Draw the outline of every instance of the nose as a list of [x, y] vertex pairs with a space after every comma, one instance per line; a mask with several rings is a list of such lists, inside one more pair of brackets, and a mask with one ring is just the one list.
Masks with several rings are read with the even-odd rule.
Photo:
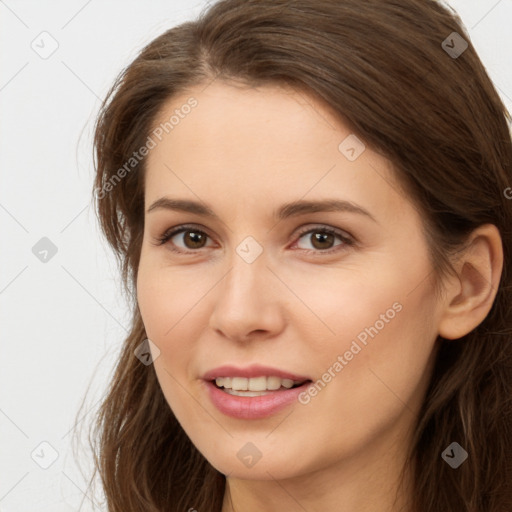
[[234, 253], [231, 263], [231, 268], [216, 288], [216, 292], [212, 299], [214, 305], [210, 317], [210, 328], [225, 338], [238, 342], [246, 342], [256, 338], [263, 339], [274, 337], [284, 330], [286, 322], [282, 297], [283, 290], [275, 276], [268, 268], [265, 259], [262, 254], [255, 262], [248, 263]]

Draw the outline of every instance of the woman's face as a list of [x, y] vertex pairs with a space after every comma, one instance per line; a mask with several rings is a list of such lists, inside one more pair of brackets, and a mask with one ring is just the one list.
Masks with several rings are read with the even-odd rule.
[[[217, 81], [208, 86], [196, 87], [169, 102], [156, 124], [168, 122], [173, 114], [172, 129], [156, 129], [148, 156], [145, 186], [145, 228], [137, 284], [138, 302], [148, 337], [154, 344], [154, 368], [167, 402], [188, 436], [215, 468], [234, 478], [268, 480], [296, 477], [327, 468], [384, 463], [389, 471], [389, 457], [398, 462], [407, 446], [407, 437], [423, 398], [432, 366], [440, 309], [434, 295], [432, 270], [418, 212], [395, 184], [390, 162], [363, 145], [321, 104], [304, 94], [280, 87], [241, 88]], [[213, 377], [230, 378], [218, 381], [231, 389], [222, 390], [212, 383]], [[306, 383], [294, 389], [287, 377]], [[183, 231], [171, 235], [171, 230], [182, 227]]]

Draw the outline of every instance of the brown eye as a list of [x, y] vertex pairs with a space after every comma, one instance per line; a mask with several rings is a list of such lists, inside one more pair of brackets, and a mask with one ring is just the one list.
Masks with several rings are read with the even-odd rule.
[[314, 247], [318, 249], [329, 249], [333, 246], [335, 239], [334, 235], [327, 233], [322, 233], [316, 232], [311, 235], [311, 242]]
[[213, 244], [207, 245], [210, 238], [206, 233], [198, 229], [191, 227], [182, 227], [167, 232], [157, 239], [159, 245], [167, 245], [172, 251], [185, 253], [211, 246]]
[[190, 249], [196, 249], [204, 247], [207, 237], [204, 233], [197, 231], [188, 230], [183, 232], [183, 241], [186, 247]]
[[348, 235], [345, 235], [327, 227], [323, 227], [321, 228], [311, 229], [302, 233], [299, 237], [297, 244], [299, 248], [319, 253], [324, 252], [330, 252], [345, 248], [352, 245], [354, 243]]

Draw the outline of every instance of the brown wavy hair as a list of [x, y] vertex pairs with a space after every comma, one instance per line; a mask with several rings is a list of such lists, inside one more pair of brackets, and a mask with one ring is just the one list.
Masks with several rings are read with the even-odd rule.
[[[115, 182], [113, 177], [145, 142], [165, 102], [190, 87], [219, 80], [240, 82], [249, 86], [288, 85], [326, 104], [367, 145], [393, 162], [395, 175], [422, 216], [433, 268], [439, 278], [453, 271], [449, 257], [462, 247], [473, 230], [486, 222], [496, 225], [502, 237], [505, 264], [492, 310], [478, 327], [458, 340], [438, 339], [439, 348], [432, 377], [415, 429], [407, 469], [413, 476], [414, 508], [419, 512], [511, 512], [512, 506], [512, 306], [511, 302], [512, 208], [506, 192], [512, 184], [512, 144], [509, 124], [511, 119], [476, 52], [458, 15], [437, 1], [426, 0], [221, 0], [202, 12], [198, 19], [172, 28], [149, 43], [117, 78], [102, 106], [96, 122], [94, 143], [96, 172], [93, 197], [102, 230], [117, 257], [125, 289], [133, 307], [132, 322], [113, 373], [110, 388], [97, 413], [88, 439], [94, 452], [95, 477], [99, 474], [109, 512], [169, 512], [189, 510], [220, 512], [227, 480], [195, 448], [177, 421], [163, 395], [152, 366], [144, 366], [134, 355], [135, 348], [147, 337], [136, 302], [136, 282], [144, 225], [144, 159]], [[456, 471], [442, 460], [441, 451], [456, 439], [470, 455]], [[449, 55], [441, 45], [454, 31], [467, 41], [468, 47], [457, 59]]]

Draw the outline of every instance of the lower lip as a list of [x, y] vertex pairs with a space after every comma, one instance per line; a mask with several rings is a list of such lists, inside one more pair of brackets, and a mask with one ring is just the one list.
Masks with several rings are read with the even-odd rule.
[[203, 381], [206, 385], [209, 393], [210, 399], [220, 412], [228, 416], [240, 419], [258, 419], [268, 417], [280, 411], [295, 401], [298, 401], [298, 395], [306, 389], [312, 383], [309, 381], [295, 388], [279, 391], [268, 391], [268, 394], [254, 397], [245, 397], [232, 395], [221, 390], [212, 382], [208, 381]]

